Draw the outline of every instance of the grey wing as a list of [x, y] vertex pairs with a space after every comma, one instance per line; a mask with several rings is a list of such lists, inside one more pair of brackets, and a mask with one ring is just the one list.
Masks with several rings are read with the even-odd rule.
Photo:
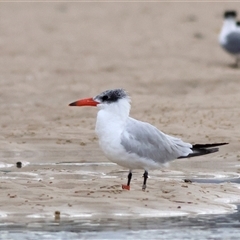
[[240, 53], [240, 32], [232, 32], [234, 33], [230, 33], [227, 37], [227, 40], [225, 45], [224, 46], [226, 50], [233, 54], [237, 54]]
[[143, 158], [151, 159], [156, 162], [163, 163], [173, 160], [181, 156], [186, 156], [190, 153], [192, 153], [191, 149], [192, 145], [184, 142], [180, 139], [167, 135], [163, 133], [153, 126], [147, 123], [138, 121], [130, 117], [127, 122], [126, 129], [122, 134], [121, 139], [121, 143], [127, 152], [134, 153]]

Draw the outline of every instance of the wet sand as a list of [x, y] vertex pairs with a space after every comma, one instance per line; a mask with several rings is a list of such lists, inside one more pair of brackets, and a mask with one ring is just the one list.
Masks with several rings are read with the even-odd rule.
[[[240, 186], [227, 180], [239, 177], [240, 169], [239, 130], [240, 104], [239, 83], [240, 69], [231, 68], [234, 60], [219, 47], [217, 39], [222, 23], [222, 12], [227, 9], [236, 9], [240, 4], [218, 3], [1, 3], [0, 13], [1, 19], [1, 31], [0, 42], [2, 61], [0, 68], [1, 79], [0, 158], [1, 175], [0, 214], [2, 221], [30, 221], [31, 217], [53, 219], [55, 211], [60, 211], [61, 218], [82, 217], [143, 217], [232, 212], [236, 207], [232, 203], [240, 201]], [[149, 122], [165, 132], [192, 143], [230, 142], [217, 153], [202, 157], [179, 160], [171, 163], [168, 168], [149, 172], [148, 187], [146, 192], [141, 191], [142, 179], [142, 171], [135, 171], [133, 177], [131, 191], [122, 191], [121, 184], [126, 182], [128, 170], [110, 163], [101, 152], [94, 130], [97, 108], [70, 108], [67, 104], [80, 98], [93, 96], [104, 90], [119, 87], [125, 88], [130, 94], [132, 99], [131, 116], [140, 120]], [[223, 179], [227, 181], [219, 184], [209, 183], [184, 183], [185, 178]], [[23, 162], [23, 168], [16, 168], [17, 161]]]

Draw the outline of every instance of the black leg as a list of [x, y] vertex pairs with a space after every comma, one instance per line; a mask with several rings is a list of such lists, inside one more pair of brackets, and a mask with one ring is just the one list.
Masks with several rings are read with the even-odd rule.
[[130, 186], [130, 184], [132, 176], [132, 172], [130, 171], [129, 170], [128, 179], [127, 186]]
[[235, 68], [238, 68], [238, 59], [236, 59]]
[[238, 68], [239, 66], [239, 61], [240, 59], [236, 58], [236, 60], [234, 64], [232, 64], [232, 68]]
[[146, 188], [146, 184], [148, 176], [148, 171], [147, 173], [146, 169], [143, 175], [144, 179], [142, 189], [144, 192]]
[[130, 169], [128, 176], [128, 180], [127, 185], [122, 185], [122, 189], [129, 190], [130, 190], [130, 184], [132, 176], [132, 173]]

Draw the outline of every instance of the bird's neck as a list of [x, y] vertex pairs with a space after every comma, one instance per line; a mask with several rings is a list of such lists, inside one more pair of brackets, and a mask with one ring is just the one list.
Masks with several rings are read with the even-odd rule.
[[236, 28], [236, 23], [234, 18], [228, 18], [230, 19], [225, 19], [223, 25], [223, 27], [222, 27], [220, 35], [219, 40], [221, 44], [225, 44], [227, 39], [227, 35], [232, 32], [236, 30], [237, 26]]
[[121, 134], [125, 127], [127, 119], [128, 119], [130, 110], [130, 105], [129, 101], [125, 100], [120, 100], [119, 103], [113, 104], [111, 104], [107, 107], [99, 110], [97, 117], [96, 127], [95, 130], [100, 140], [103, 139], [108, 138], [111, 136], [121, 135]]

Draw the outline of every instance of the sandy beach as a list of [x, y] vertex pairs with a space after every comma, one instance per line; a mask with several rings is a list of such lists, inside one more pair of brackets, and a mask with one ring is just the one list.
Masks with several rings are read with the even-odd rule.
[[[54, 211], [60, 211], [61, 219], [78, 218], [114, 218], [159, 217], [232, 212], [237, 208], [233, 203], [240, 202], [240, 185], [229, 181], [240, 177], [240, 139], [239, 135], [240, 123], [240, 87], [240, 69], [233, 68], [234, 59], [222, 50], [218, 43], [218, 35], [222, 25], [224, 11], [228, 9], [240, 9], [238, 3], [75, 3], [58, 3], [1, 3], [0, 14], [0, 44], [2, 59], [0, 66], [0, 109], [1, 113], [0, 124], [1, 131], [0, 140], [0, 222], [32, 222], [32, 219], [54, 219]], [[97, 108], [68, 108], [69, 103], [81, 98], [94, 96], [105, 90], [119, 87], [126, 89], [130, 94], [132, 101], [131, 117], [151, 123], [165, 133], [181, 138], [186, 142], [197, 143], [229, 142], [229, 145], [222, 146], [218, 153], [196, 158], [176, 160], [166, 168], [149, 172], [148, 187], [146, 192], [141, 191], [143, 171], [133, 171], [131, 191], [121, 190], [121, 184], [126, 183], [128, 170], [109, 162], [100, 150], [94, 130]], [[184, 179], [222, 180], [221, 183], [184, 182]], [[23, 168], [16, 168], [16, 162], [22, 162]]]

